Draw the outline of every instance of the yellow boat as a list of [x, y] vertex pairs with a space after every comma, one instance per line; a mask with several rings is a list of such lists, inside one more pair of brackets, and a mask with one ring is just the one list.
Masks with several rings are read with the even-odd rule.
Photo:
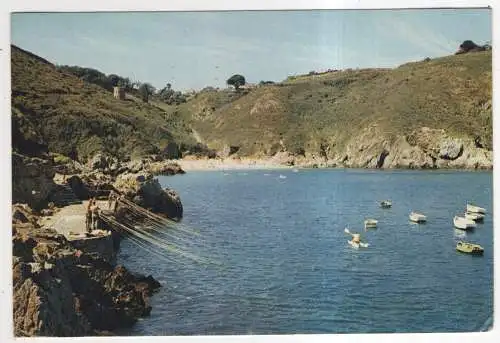
[[480, 255], [484, 254], [484, 248], [477, 244], [470, 243], [462, 241], [457, 242], [456, 250], [465, 253]]

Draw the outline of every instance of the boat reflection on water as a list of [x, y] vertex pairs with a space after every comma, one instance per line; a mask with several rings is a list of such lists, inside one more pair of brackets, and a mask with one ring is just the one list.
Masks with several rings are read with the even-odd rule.
[[465, 238], [467, 236], [465, 231], [458, 229], [454, 229], [454, 236], [458, 238]]

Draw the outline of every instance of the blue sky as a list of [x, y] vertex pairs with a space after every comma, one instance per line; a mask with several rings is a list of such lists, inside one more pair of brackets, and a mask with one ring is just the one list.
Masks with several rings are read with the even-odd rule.
[[161, 87], [170, 82], [175, 90], [200, 89], [206, 86], [225, 87], [225, 80], [235, 73], [243, 74], [249, 83], [267, 80], [280, 81], [288, 76], [316, 70], [375, 67], [393, 67], [406, 62], [453, 54], [463, 40], [469, 39], [482, 44], [491, 40], [491, 11], [478, 9], [444, 10], [431, 9], [427, 10], [335, 10], [311, 11], [210, 12], [38, 13], [20, 13], [12, 15], [11, 35], [12, 43], [41, 56], [54, 63], [84, 66], [98, 69], [107, 74], [114, 73]]

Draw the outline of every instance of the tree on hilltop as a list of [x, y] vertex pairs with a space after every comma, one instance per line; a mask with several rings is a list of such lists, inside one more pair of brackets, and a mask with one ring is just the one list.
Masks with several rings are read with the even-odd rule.
[[236, 74], [232, 76], [225, 82], [229, 85], [232, 86], [237, 90], [246, 83], [244, 76], [237, 74]]

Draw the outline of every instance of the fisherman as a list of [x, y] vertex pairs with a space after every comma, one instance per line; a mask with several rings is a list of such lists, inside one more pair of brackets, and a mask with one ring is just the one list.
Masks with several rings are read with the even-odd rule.
[[113, 212], [115, 215], [118, 207], [118, 202], [124, 199], [124, 195], [123, 194], [117, 195], [119, 194], [115, 194], [115, 200], [114, 205]]
[[113, 190], [111, 190], [108, 197], [108, 209], [112, 209], [111, 208], [114, 200], [116, 203], [116, 198], [115, 194]]
[[86, 213], [86, 229], [87, 233], [89, 233], [91, 232], [92, 216], [91, 208], [93, 203], [93, 198], [90, 198], [87, 206]]
[[93, 205], [91, 206], [92, 220], [92, 230], [96, 230], [98, 229], [99, 213], [100, 210], [96, 203], [96, 201], [97, 200], [93, 199]]

